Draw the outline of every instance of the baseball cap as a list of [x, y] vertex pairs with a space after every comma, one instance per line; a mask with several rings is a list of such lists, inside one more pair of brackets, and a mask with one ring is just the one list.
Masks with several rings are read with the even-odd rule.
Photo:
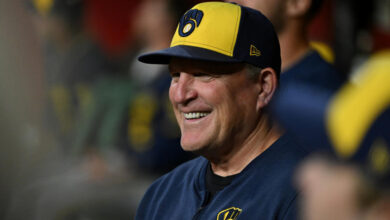
[[206, 61], [225, 62], [233, 63], [244, 62], [262, 68], [271, 67], [278, 73], [280, 73], [281, 63], [279, 42], [277, 36], [271, 23], [262, 13], [256, 10], [233, 3], [217, 2], [205, 2], [196, 5], [185, 13], [181, 18], [174, 35], [169, 48], [149, 53], [143, 54], [138, 57], [139, 61], [151, 64], [168, 64], [171, 57], [175, 57]]

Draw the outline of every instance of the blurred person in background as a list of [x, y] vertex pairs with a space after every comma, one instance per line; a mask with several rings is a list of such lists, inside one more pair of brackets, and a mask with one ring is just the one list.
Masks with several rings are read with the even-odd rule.
[[[43, 134], [55, 141], [48, 143], [51, 147], [44, 161], [40, 161], [41, 165], [36, 178], [32, 178], [15, 190], [8, 212], [7, 219], [54, 219], [61, 218], [80, 219], [84, 218], [101, 219], [127, 219], [134, 215], [135, 208], [144, 190], [143, 180], [131, 178], [132, 174], [121, 152], [126, 146], [126, 119], [133, 88], [127, 73], [128, 67], [127, 53], [130, 53], [130, 40], [131, 19], [136, 9], [135, 1], [119, 0], [114, 2], [81, 0], [69, 1], [56, 0], [50, 1], [33, 0], [27, 1], [36, 28], [42, 44], [45, 66], [46, 94], [46, 126]], [[120, 25], [124, 19], [126, 25]]]
[[281, 85], [293, 82], [301, 82], [307, 84], [313, 85], [319, 88], [334, 91], [340, 87], [344, 80], [343, 76], [335, 70], [333, 66], [323, 59], [318, 52], [311, 47], [308, 35], [309, 24], [319, 11], [323, 3], [323, 0], [237, 0], [236, 2], [263, 12], [272, 22], [278, 34], [281, 47], [282, 66]]
[[86, 35], [83, 22], [84, 8], [84, 1], [79, 0], [69, 3], [66, 1], [28, 1], [31, 11], [33, 12], [32, 17], [43, 47], [45, 70], [47, 102], [45, 117], [47, 132], [55, 137], [57, 144], [61, 146], [62, 150], [69, 151], [74, 141], [74, 131], [77, 126], [76, 123], [79, 118], [83, 108], [84, 110], [91, 98], [92, 86], [100, 76], [107, 70], [106, 61], [102, 53], [97, 46]]
[[374, 22], [371, 26], [373, 43], [372, 54], [352, 75], [350, 80], [345, 84], [334, 94], [311, 88], [301, 84], [291, 84], [277, 95], [272, 108], [278, 121], [294, 136], [309, 145], [321, 146], [328, 153], [313, 157], [303, 164], [296, 174], [297, 185], [302, 191], [301, 212], [303, 219], [390, 219], [390, 92], [390, 57], [389, 53], [390, 25], [388, 18], [390, 12], [389, 1], [375, 1]]
[[301, 165], [297, 172], [296, 178], [297, 186], [302, 191], [301, 204], [301, 214], [304, 219], [316, 220], [325, 219], [389, 219], [390, 215], [390, 115], [390, 92], [389, 88], [390, 78], [390, 58], [385, 66], [366, 72], [358, 84], [347, 84], [333, 96], [303, 85], [292, 85], [277, 95], [273, 108], [276, 117], [287, 130], [296, 137], [309, 145], [321, 146], [322, 149], [327, 149], [327, 153], [315, 154]]
[[[193, 157], [191, 154], [183, 151], [180, 146], [180, 132], [175, 120], [170, 104], [168, 96], [168, 91], [171, 80], [166, 65], [148, 65], [140, 62], [136, 59], [133, 59], [130, 64], [129, 74], [131, 79], [135, 86], [134, 96], [129, 109], [127, 131], [129, 146], [128, 153], [130, 157], [137, 161], [137, 165], [140, 171], [160, 175], [172, 169], [181, 163]], [[147, 51], [157, 50], [165, 48], [169, 46], [171, 38], [175, 31], [176, 25], [182, 14], [196, 2], [195, 0], [143, 0], [138, 13], [136, 24], [137, 54], [141, 54]]]
[[[370, 19], [368, 30], [369, 36], [360, 46], [368, 47], [370, 53], [363, 62], [355, 64], [354, 69], [350, 76], [350, 83], [345, 86], [338, 96], [332, 102], [335, 107], [330, 107], [332, 113], [340, 115], [332, 121], [333, 126], [328, 129], [335, 128], [338, 123], [340, 127], [335, 131], [340, 133], [339, 137], [332, 132], [328, 132], [331, 139], [335, 139], [332, 143], [338, 156], [342, 159], [343, 163], [332, 160], [311, 160], [304, 164], [298, 174], [298, 183], [307, 195], [303, 201], [304, 215], [311, 219], [320, 219], [312, 217], [316, 214], [313, 209], [327, 213], [336, 213], [332, 219], [356, 219], [382, 220], [390, 218], [390, 92], [389, 88], [390, 82], [390, 0], [377, 0], [373, 2], [374, 10]], [[344, 203], [330, 198], [343, 195]], [[323, 187], [328, 182], [335, 184]], [[344, 186], [343, 190], [337, 190]]]
[[[47, 121], [47, 132], [54, 135], [55, 139], [64, 152], [72, 154], [77, 154], [85, 152], [90, 148], [103, 148], [122, 144], [119, 139], [120, 130], [123, 126], [118, 118], [122, 118], [126, 113], [126, 109], [131, 93], [131, 86], [126, 73], [127, 61], [116, 54], [110, 53], [108, 46], [101, 42], [99, 37], [94, 31], [97, 21], [95, 10], [99, 10], [97, 1], [93, 3], [86, 0], [65, 1], [55, 0], [46, 1], [38, 0], [31, 0], [29, 5], [33, 12], [33, 16], [37, 31], [41, 38], [45, 56], [48, 104], [46, 113]], [[126, 13], [126, 18], [131, 19], [128, 11], [120, 11], [116, 13]], [[106, 6], [113, 11], [111, 4]], [[122, 45], [125, 49], [128, 45]]]

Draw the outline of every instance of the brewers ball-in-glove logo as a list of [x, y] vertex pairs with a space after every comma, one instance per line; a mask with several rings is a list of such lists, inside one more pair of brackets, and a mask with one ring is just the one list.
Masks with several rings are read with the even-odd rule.
[[238, 216], [242, 211], [242, 209], [234, 207], [233, 207], [226, 209], [218, 213], [217, 218], [217, 220], [236, 220]]
[[179, 30], [179, 34], [181, 37], [185, 37], [189, 35], [193, 32], [195, 28], [199, 26], [201, 21], [203, 17], [203, 13], [201, 10], [193, 9], [191, 10], [190, 10], [186, 13], [183, 16], [180, 21]]

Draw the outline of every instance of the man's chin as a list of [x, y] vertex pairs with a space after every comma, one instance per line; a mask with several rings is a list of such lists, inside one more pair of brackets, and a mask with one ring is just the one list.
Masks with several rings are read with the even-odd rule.
[[182, 149], [185, 151], [190, 152], [195, 155], [197, 156], [201, 156], [205, 157], [209, 159], [213, 158], [213, 154], [214, 156], [216, 152], [214, 152], [212, 148], [209, 147], [211, 146], [200, 145], [202, 146], [190, 146], [182, 145]]
[[199, 151], [200, 149], [200, 147], [192, 145], [184, 144], [182, 143], [181, 145], [183, 150], [188, 152], [192, 152], [194, 153]]
[[181, 145], [183, 150], [189, 152], [193, 153], [197, 155], [203, 154], [201, 153], [205, 151], [205, 147], [203, 145], [191, 143], [190, 145], [190, 143], [186, 143], [182, 141]]

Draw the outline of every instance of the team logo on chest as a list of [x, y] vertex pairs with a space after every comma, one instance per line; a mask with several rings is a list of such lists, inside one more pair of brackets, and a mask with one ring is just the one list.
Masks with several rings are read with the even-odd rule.
[[242, 209], [234, 207], [233, 207], [226, 209], [218, 213], [217, 218], [217, 220], [236, 220], [238, 216], [242, 211]]
[[199, 26], [203, 17], [203, 13], [201, 10], [193, 9], [191, 10], [190, 10], [184, 14], [180, 21], [179, 30], [179, 34], [181, 37], [185, 37], [191, 34], [195, 29], [195, 28]]

